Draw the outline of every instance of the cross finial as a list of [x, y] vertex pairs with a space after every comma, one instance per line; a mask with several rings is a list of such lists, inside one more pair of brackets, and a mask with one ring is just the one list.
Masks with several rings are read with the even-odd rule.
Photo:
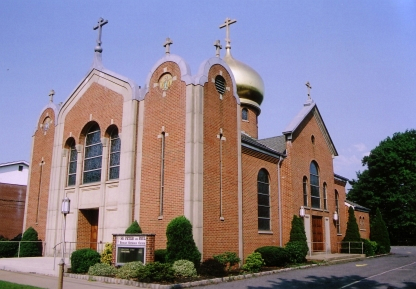
[[101, 41], [102, 27], [109, 22], [107, 21], [109, 20], [104, 20], [104, 19], [100, 17], [98, 21], [98, 23], [94, 28], [93, 26], [93, 30], [100, 30], [98, 31], [97, 46], [95, 48], [95, 52], [99, 52], [100, 53], [102, 52]]
[[165, 52], [167, 53], [165, 54], [170, 54], [170, 45], [174, 43], [173, 42], [169, 37], [167, 38], [166, 39], [166, 40], [163, 46], [166, 48]]
[[53, 97], [55, 93], [56, 92], [52, 89], [49, 94], [50, 100], [50, 102], [53, 102]]
[[310, 95], [310, 91], [312, 88], [309, 82], [309, 81], [305, 84], [308, 89], [308, 100], [312, 99], [311, 98]]
[[220, 40], [216, 40], [216, 43], [215, 41], [214, 45], [216, 48], [216, 57], [220, 57], [220, 50], [222, 49], [222, 45], [220, 44]]
[[237, 22], [234, 18], [234, 20], [229, 19], [231, 18], [226, 18], [225, 23], [219, 26], [220, 29], [226, 27], [226, 39], [225, 37], [226, 43], [226, 49], [230, 49], [231, 47], [230, 42], [231, 44], [231, 41], [229, 37], [229, 26], [232, 24]]

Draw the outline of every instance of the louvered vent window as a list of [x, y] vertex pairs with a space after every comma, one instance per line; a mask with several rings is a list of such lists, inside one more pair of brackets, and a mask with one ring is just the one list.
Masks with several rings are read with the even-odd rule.
[[218, 75], [217, 75], [215, 79], [215, 86], [217, 90], [220, 94], [224, 94], [226, 89], [226, 84], [225, 80], [222, 76]]

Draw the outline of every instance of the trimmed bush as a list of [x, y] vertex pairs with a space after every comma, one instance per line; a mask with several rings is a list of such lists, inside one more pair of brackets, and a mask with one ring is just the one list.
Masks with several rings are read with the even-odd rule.
[[368, 256], [373, 256], [375, 255], [375, 251], [377, 248], [377, 243], [375, 241], [371, 241], [367, 239], [361, 239], [361, 240], [363, 243], [363, 250], [365, 255]]
[[88, 275], [97, 276], [115, 276], [117, 272], [117, 268], [106, 263], [97, 263], [89, 268], [88, 273]]
[[101, 255], [100, 262], [106, 264], [111, 265], [112, 261], [112, 243], [106, 243], [103, 251]]
[[285, 248], [287, 252], [289, 260], [290, 263], [294, 263], [294, 264], [298, 263], [302, 263], [306, 261], [306, 257], [308, 250], [307, 245], [306, 248], [304, 242], [300, 241], [292, 241], [294, 242], [289, 242], [287, 243]]
[[389, 253], [391, 249], [390, 246], [390, 241], [389, 236], [386, 225], [383, 219], [380, 211], [378, 207], [376, 210], [376, 215], [374, 220], [371, 225], [370, 236], [371, 241], [376, 241], [379, 246], [376, 252], [378, 254], [382, 254]]
[[261, 268], [264, 264], [264, 261], [260, 253], [256, 252], [251, 253], [253, 254], [248, 255], [243, 266], [243, 270], [254, 273], [259, 272]]
[[174, 280], [175, 276], [174, 275], [174, 271], [171, 265], [172, 264], [166, 263], [155, 262], [153, 263], [149, 263], [144, 266], [140, 267], [138, 270], [138, 280], [144, 282], [158, 282], [165, 281], [169, 282]]
[[155, 262], [166, 263], [166, 258], [167, 250], [165, 249], [157, 249], [159, 250], [155, 250], [155, 260], [154, 260]]
[[240, 259], [235, 252], [226, 252], [218, 255], [214, 255], [213, 258], [223, 264], [227, 271], [229, 272], [233, 266], [239, 263], [240, 261]]
[[264, 261], [266, 266], [275, 267], [284, 267], [289, 261], [289, 257], [286, 249], [282, 247], [274, 246], [265, 246], [257, 249], [254, 251], [260, 253]]
[[139, 225], [137, 221], [136, 220], [126, 229], [125, 233], [128, 234], [141, 234], [142, 232], [142, 230]]
[[135, 261], [137, 262], [130, 262], [126, 263], [118, 269], [116, 273], [116, 277], [123, 279], [129, 279], [136, 278], [138, 277], [140, 268], [144, 267], [143, 263], [139, 261]]
[[[26, 257], [41, 256], [42, 249], [42, 243], [40, 242], [21, 242], [19, 256], [22, 257]], [[29, 227], [24, 233], [22, 237], [22, 241], [39, 241], [38, 238], [38, 234], [36, 230], [32, 227]]]
[[74, 251], [71, 255], [71, 271], [74, 273], [87, 273], [90, 267], [96, 264], [96, 263], [100, 263], [100, 254], [94, 250], [89, 248], [84, 248], [86, 249], [81, 249]]
[[188, 260], [193, 262], [196, 268], [200, 264], [201, 254], [198, 250], [194, 241], [192, 231], [192, 226], [189, 220], [184, 217], [183, 215], [172, 220], [168, 225], [166, 230], [167, 242], [167, 247], [166, 262], [172, 263], [178, 260]]
[[[349, 207], [348, 212], [348, 219], [346, 233], [341, 248], [341, 252], [344, 253], [352, 253], [361, 254], [362, 252], [361, 247], [362, 249], [361, 243], [357, 243], [357, 242], [361, 242], [361, 239], [357, 222], [355, 216], [353, 207]], [[346, 243], [346, 242], [350, 242], [351, 243]]]
[[219, 261], [212, 258], [211, 258], [202, 262], [198, 270], [200, 274], [209, 276], [218, 277], [222, 277], [226, 275], [225, 266], [225, 265], [220, 262]]
[[178, 260], [173, 263], [172, 268], [174, 272], [175, 276], [182, 277], [193, 277], [197, 276], [197, 272], [195, 268], [194, 263], [188, 260]]
[[18, 235], [9, 241], [7, 238], [1, 238], [0, 241], [6, 241], [4, 242], [0, 242], [0, 258], [14, 257], [17, 256], [18, 244], [18, 242], [9, 242], [12, 241], [20, 241], [22, 236], [23, 235], [19, 234]]
[[302, 263], [306, 261], [306, 256], [309, 250], [305, 231], [304, 226], [303, 219], [295, 215], [294, 214], [292, 221], [292, 225], [290, 233], [290, 238], [289, 242], [285, 246], [288, 256], [290, 263]]

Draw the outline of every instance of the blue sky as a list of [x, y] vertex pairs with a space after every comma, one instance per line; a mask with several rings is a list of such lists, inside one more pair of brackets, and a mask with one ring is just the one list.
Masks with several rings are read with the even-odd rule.
[[110, 22], [102, 29], [103, 64], [106, 68], [133, 79], [139, 85], [145, 85], [146, 77], [155, 62], [164, 55], [163, 41], [169, 36], [173, 41], [170, 52], [182, 56], [189, 64], [194, 75], [202, 61], [215, 55], [214, 41], [220, 39], [224, 47], [225, 31], [218, 28], [228, 16], [238, 21], [230, 27], [230, 34], [233, 56], [254, 68], [263, 78], [265, 85], [265, 95], [259, 120], [259, 138], [279, 135], [300, 110], [307, 97], [306, 81], [312, 84], [311, 96], [317, 104], [325, 123], [339, 154], [334, 160], [335, 172], [348, 178], [355, 178], [355, 171], [362, 170], [361, 159], [382, 140], [396, 132], [416, 128], [416, 1], [185, 1], [181, 0], [171, 1], [0, 1], [0, 84], [1, 88], [0, 105], [0, 163], [30, 159], [31, 137], [41, 111], [49, 101], [48, 92], [55, 89], [55, 103], [63, 102], [87, 73], [92, 62], [98, 33], [92, 29], [101, 16]]

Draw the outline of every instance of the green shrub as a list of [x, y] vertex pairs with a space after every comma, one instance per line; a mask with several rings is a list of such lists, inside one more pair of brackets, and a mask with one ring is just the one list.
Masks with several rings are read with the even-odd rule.
[[264, 260], [266, 266], [277, 267], [284, 267], [289, 261], [289, 257], [286, 249], [282, 247], [272, 246], [265, 246], [257, 249], [254, 251], [260, 253], [262, 257]]
[[173, 263], [172, 268], [174, 271], [175, 276], [182, 277], [193, 277], [197, 275], [196, 269], [195, 268], [194, 263], [188, 260], [178, 260]]
[[198, 267], [200, 262], [201, 257], [201, 253], [199, 252], [193, 239], [192, 230], [192, 226], [189, 220], [184, 217], [183, 215], [172, 220], [168, 225], [166, 230], [167, 242], [167, 248], [166, 261], [172, 263], [178, 260], [188, 260], [193, 262], [196, 268]]
[[74, 273], [87, 273], [91, 265], [92, 266], [96, 264], [96, 263], [100, 263], [100, 254], [94, 250], [89, 248], [84, 248], [86, 249], [81, 249], [74, 251], [71, 255], [71, 271]]
[[225, 266], [225, 265], [220, 262], [219, 261], [212, 258], [211, 258], [202, 262], [198, 270], [200, 274], [209, 276], [218, 277], [222, 277], [226, 275]]
[[230, 271], [232, 267], [240, 262], [240, 259], [235, 252], [226, 252], [218, 255], [214, 255], [213, 258], [223, 264], [227, 271]]
[[138, 270], [138, 280], [144, 282], [158, 282], [165, 281], [169, 282], [174, 280], [175, 276], [174, 275], [174, 271], [172, 268], [171, 264], [167, 263], [153, 262], [155, 263], [149, 263], [144, 266], [140, 267]]
[[243, 266], [243, 270], [248, 271], [246, 272], [251, 272], [255, 273], [260, 271], [261, 267], [264, 265], [264, 261], [260, 253], [256, 252], [251, 253], [253, 254], [248, 255]]
[[306, 234], [305, 232], [303, 219], [295, 215], [294, 215], [292, 219], [290, 235], [290, 239], [289, 242], [301, 241], [306, 243], [307, 246], [307, 241]]
[[285, 248], [287, 252], [290, 264], [291, 263], [302, 263], [306, 261], [306, 257], [308, 250], [307, 244], [306, 247], [303, 241], [294, 241], [293, 242], [289, 242], [287, 243]]
[[367, 239], [361, 239], [361, 240], [363, 243], [363, 253], [367, 256], [374, 256], [375, 254], [375, 250], [373, 249], [377, 249], [377, 243], [373, 241], [371, 241]]
[[164, 263], [166, 262], [166, 258], [167, 250], [165, 249], [157, 249], [159, 250], [155, 250], [155, 260], [153, 261], [157, 262]]
[[357, 222], [356, 223], [356, 218], [355, 216], [353, 207], [349, 207], [348, 212], [348, 217], [346, 233], [344, 239], [342, 240], [341, 251], [343, 253], [354, 253], [361, 254], [361, 243], [355, 243], [357, 242], [361, 242], [361, 239]]
[[136, 261], [134, 262], [130, 262], [126, 263], [118, 269], [116, 273], [116, 277], [123, 279], [129, 279], [136, 278], [138, 277], [140, 268], [144, 267], [143, 263], [140, 261]]
[[141, 234], [142, 232], [142, 231], [137, 221], [136, 220], [126, 229], [125, 233], [128, 234]]
[[374, 220], [371, 225], [370, 236], [371, 241], [376, 241], [379, 246], [377, 251], [375, 252], [378, 254], [382, 254], [389, 253], [391, 249], [390, 246], [390, 240], [387, 228], [380, 211], [378, 207], [376, 210], [376, 215]]
[[88, 275], [97, 276], [115, 276], [117, 272], [117, 268], [106, 263], [96, 263], [95, 265], [91, 266], [90, 267], [88, 271]]
[[17, 256], [17, 252], [19, 244], [18, 242], [9, 242], [12, 241], [20, 241], [23, 235], [19, 234], [9, 241], [7, 238], [2, 237], [0, 240], [5, 242], [0, 242], [0, 258], [14, 257]]
[[19, 256], [22, 257], [26, 257], [41, 256], [42, 248], [42, 242], [32, 242], [35, 241], [39, 241], [38, 238], [38, 234], [36, 230], [32, 227], [29, 227], [24, 233], [22, 237], [22, 241], [33, 241], [31, 242], [21, 242]]
[[102, 263], [110, 265], [112, 264], [112, 243], [106, 243], [100, 259], [101, 263]]

